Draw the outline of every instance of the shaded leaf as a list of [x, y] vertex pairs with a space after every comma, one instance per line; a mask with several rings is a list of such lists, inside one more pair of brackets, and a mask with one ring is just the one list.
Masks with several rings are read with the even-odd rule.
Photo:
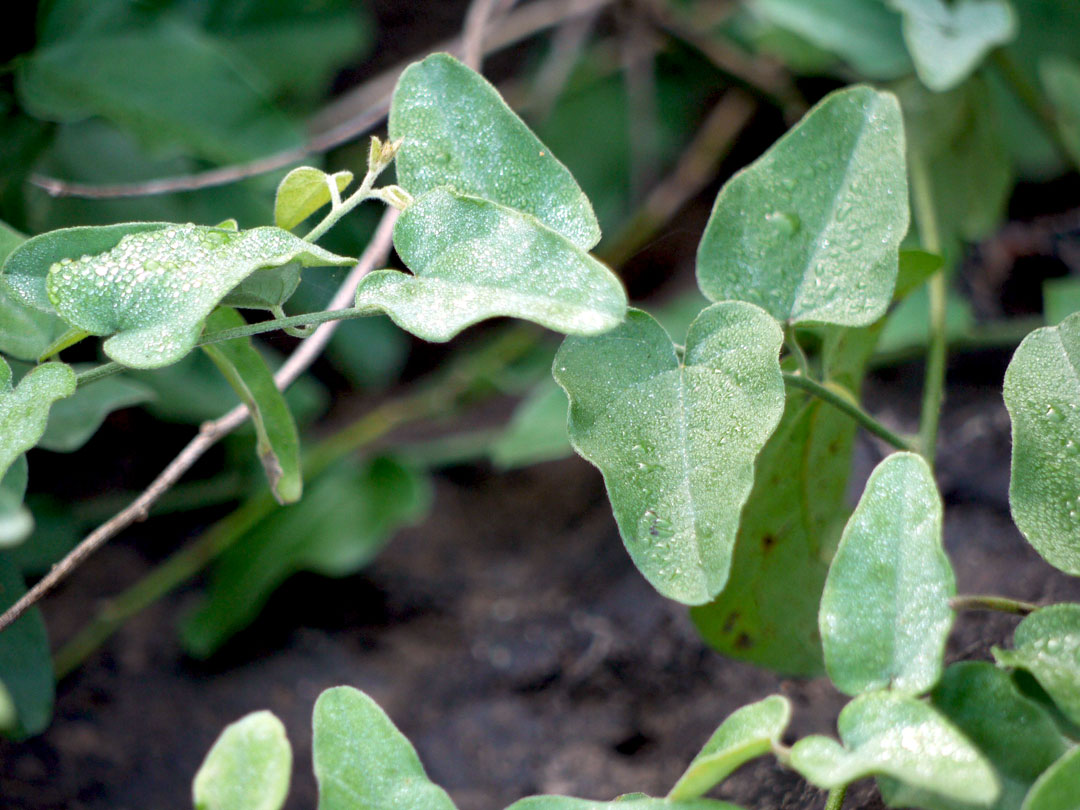
[[57, 401], [50, 410], [46, 429], [38, 445], [43, 448], [55, 452], [71, 452], [80, 448], [95, 434], [110, 413], [150, 401], [154, 396], [153, 391], [139, 382], [120, 376], [113, 376], [97, 380], [91, 384], [76, 390], [70, 397]]
[[348, 171], [342, 171], [329, 175], [319, 169], [305, 166], [293, 169], [284, 177], [278, 187], [275, 199], [274, 219], [277, 227], [290, 231], [321, 208], [331, 202], [330, 182], [341, 192], [353, 181], [353, 174]]
[[668, 800], [680, 802], [700, 797], [724, 780], [731, 773], [746, 762], [770, 752], [774, 744], [778, 744], [790, 721], [791, 707], [787, 698], [775, 695], [738, 709], [725, 720], [694, 759], [667, 796]]
[[387, 810], [454, 810], [455, 805], [444, 790], [430, 782], [413, 747], [376, 703], [364, 693], [350, 687], [343, 686], [325, 690], [316, 701], [313, 720], [314, 733], [313, 748], [314, 767], [319, 787], [319, 810], [354, 810], [358, 807], [383, 808]]
[[567, 432], [567, 395], [549, 376], [519, 403], [505, 429], [491, 447], [491, 460], [499, 469], [510, 469], [563, 458], [574, 453]]
[[484, 198], [532, 216], [586, 251], [599, 241], [600, 231], [590, 203], [565, 166], [556, 159], [484, 78], [447, 54], [438, 53], [412, 65], [402, 73], [392, 99], [389, 122], [390, 140], [405, 139], [394, 163], [399, 184], [416, 197], [441, 186], [449, 186], [463, 194]]
[[96, 335], [112, 335], [104, 344], [105, 353], [115, 361], [134, 368], [156, 368], [177, 361], [195, 345], [206, 317], [232, 288], [260, 269], [298, 262], [305, 266], [345, 265], [354, 262], [305, 242], [279, 228], [263, 227], [239, 232], [188, 224], [124, 237], [113, 249], [101, 254], [59, 262], [50, 269], [47, 281], [48, 294], [59, 314], [72, 325]]
[[1026, 670], [1034, 677], [1068, 719], [1075, 723], [1080, 723], [1080, 604], [1058, 604], [1040, 609], [1026, 617], [1018, 626], [1014, 634], [1014, 649], [1006, 650], [994, 647], [993, 652], [999, 664]]
[[993, 767], [965, 736], [932, 707], [916, 699], [895, 692], [881, 691], [863, 694], [853, 699], [840, 713], [837, 726], [844, 746], [829, 738], [814, 735], [800, 740], [791, 749], [790, 765], [818, 788], [832, 789], [871, 775], [894, 777], [912, 786], [961, 802], [989, 807], [1000, 793]]
[[34, 528], [33, 516], [23, 503], [28, 481], [28, 467], [25, 454], [18, 457], [0, 480], [0, 548], [7, 548], [17, 546], [30, 535]]
[[1063, 756], [1042, 775], [1032, 788], [1023, 805], [1023, 810], [1074, 810], [1080, 806], [1080, 748], [1074, 748]]
[[1005, 374], [1003, 395], [1012, 423], [1012, 454], [1009, 498], [1013, 519], [1028, 541], [1050, 564], [1072, 575], [1080, 574], [1080, 400], [1080, 314], [1073, 314], [1057, 326], [1039, 329], [1029, 334], [1017, 349]]
[[1039, 74], [1048, 99], [1053, 105], [1056, 120], [1062, 140], [1069, 151], [1073, 164], [1080, 167], [1080, 64], [1074, 59], [1063, 56], [1051, 56], [1042, 60], [1039, 65]]
[[36, 445], [45, 430], [50, 407], [54, 401], [73, 395], [76, 385], [75, 373], [70, 367], [59, 363], [49, 363], [35, 367], [20, 380], [18, 386], [13, 389], [11, 383], [11, 369], [4, 360], [0, 357], [0, 476], [4, 475], [19, 456]]
[[903, 126], [896, 97], [861, 85], [831, 94], [756, 161], [729, 180], [719, 193], [696, 256], [698, 285], [710, 300], [743, 300], [760, 305], [779, 320], [859, 326], [874, 322], [883, 314], [893, 294], [898, 268], [898, 248], [909, 224]]
[[706, 308], [690, 326], [683, 358], [661, 326], [647, 314], [633, 309], [620, 327], [595, 338], [567, 338], [556, 356], [552, 374], [570, 397], [569, 434], [576, 451], [602, 471], [620, 532], [634, 563], [661, 594], [687, 604], [703, 604], [722, 589], [727, 579], [740, 512], [753, 484], [754, 459], [782, 416], [784, 391], [778, 360], [782, 334], [776, 323], [757, 307], [739, 302], [728, 302]]
[[196, 810], [279, 810], [286, 798], [291, 778], [292, 752], [282, 722], [269, 711], [259, 711], [248, 715], [226, 727], [207, 754], [194, 779], [193, 786], [193, 802]]
[[[35, 606], [0, 634], [0, 686], [6, 694], [6, 701], [0, 696], [0, 704], [7, 704], [0, 713], [0, 719], [7, 721], [0, 729], [0, 733], [19, 739], [39, 733], [48, 725], [52, 715], [54, 695], [54, 674], [46, 628], [39, 609]], [[6, 610], [25, 594], [25, 587], [20, 573], [7, 553], [0, 553], [0, 610]]]
[[723, 801], [699, 798], [679, 802], [675, 804], [666, 799], [649, 797], [639, 794], [633, 794], [610, 801], [602, 801], [552, 795], [528, 797], [513, 803], [505, 810], [671, 810], [675, 808], [679, 810], [740, 810], [737, 806]]
[[428, 341], [447, 341], [461, 330], [486, 318], [505, 315], [530, 320], [557, 331], [574, 334], [594, 334], [614, 328], [625, 315], [626, 297], [620, 281], [601, 263], [533, 217], [482, 199], [463, 195], [441, 188], [421, 197], [401, 215], [394, 229], [394, 243], [399, 255], [415, 276], [387, 269], [366, 275], [356, 293], [356, 306], [386, 313], [402, 328]]
[[1070, 277], [1048, 279], [1044, 281], [1042, 289], [1043, 295], [1045, 319], [1049, 325], [1056, 325], [1073, 313], [1080, 312], [1080, 279]]
[[[928, 288], [924, 286], [915, 289], [907, 298], [899, 303], [888, 315], [879, 342], [878, 350], [884, 354], [928, 346], [930, 330], [929, 299]], [[977, 323], [971, 301], [950, 285], [947, 291], [946, 336], [949, 341], [957, 340], [969, 335]]]
[[221, 305], [241, 308], [274, 311], [289, 300], [298, 287], [301, 280], [302, 265], [296, 262], [290, 262], [282, 266], [263, 269], [249, 276], [242, 281], [222, 299]]

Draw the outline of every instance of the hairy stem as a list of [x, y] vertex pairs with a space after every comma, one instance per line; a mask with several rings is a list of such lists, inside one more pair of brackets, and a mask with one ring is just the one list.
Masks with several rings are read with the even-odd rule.
[[848, 786], [844, 785], [829, 791], [825, 805], [824, 810], [841, 810], [846, 794]]
[[785, 384], [804, 390], [847, 415], [872, 434], [882, 439], [898, 450], [913, 451], [914, 449], [910, 442], [889, 429], [851, 400], [823, 384], [799, 374], [783, 373]]
[[989, 595], [960, 595], [949, 600], [950, 607], [956, 611], [997, 611], [1016, 615], [1025, 616], [1039, 609], [1039, 605], [1005, 597]]

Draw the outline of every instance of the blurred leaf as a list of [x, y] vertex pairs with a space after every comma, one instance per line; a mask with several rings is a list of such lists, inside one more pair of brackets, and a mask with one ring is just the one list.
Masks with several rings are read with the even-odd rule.
[[520, 402], [504, 431], [491, 446], [491, 459], [497, 468], [510, 469], [563, 458], [574, 453], [567, 434], [567, 417], [568, 405], [566, 393], [548, 376]]
[[1042, 85], [1053, 108], [1062, 139], [1075, 166], [1080, 166], [1080, 64], [1076, 60], [1061, 56], [1051, 56], [1041, 61], [1039, 66]]
[[1080, 314], [1073, 314], [1057, 326], [1038, 329], [1028, 335], [1016, 351], [1005, 374], [1004, 399], [1012, 421], [1013, 443], [1009, 498], [1013, 519], [1028, 541], [1050, 564], [1070, 574], [1080, 575], [1080, 409]]
[[999, 664], [1029, 671], [1062, 712], [1074, 723], [1080, 723], [1080, 604], [1058, 604], [1040, 609], [1026, 617], [1018, 626], [1014, 633], [1014, 649], [1006, 650], [994, 647], [993, 653]]
[[1080, 804], [1080, 748], [1074, 748], [1063, 756], [1042, 775], [1032, 788], [1023, 805], [1023, 810], [1075, 810]]
[[[929, 295], [926, 287], [918, 287], [887, 316], [878, 347], [881, 353], [899, 352], [928, 345], [930, 331], [929, 312]], [[976, 323], [971, 302], [951, 286], [947, 293], [946, 331], [947, 339], [954, 340], [969, 335]]]
[[[54, 674], [46, 628], [39, 609], [34, 606], [0, 635], [0, 683], [9, 701], [0, 714], [7, 724], [0, 728], [0, 733], [19, 740], [45, 730], [52, 716], [54, 695]], [[0, 553], [0, 610], [7, 610], [26, 592], [20, 572], [7, 553]]]
[[[276, 385], [271, 371], [249, 338], [241, 338], [202, 347], [247, 407], [252, 419], [257, 438], [256, 452], [269, 482], [272, 494], [279, 503], [286, 504], [299, 500], [304, 486], [300, 466], [300, 442], [295, 422], [282, 393]], [[234, 310], [219, 307], [206, 321], [210, 331], [219, 331], [243, 326], [246, 321]]]
[[673, 810], [741, 810], [736, 805], [712, 799], [699, 798], [673, 803], [666, 799], [649, 797], [639, 794], [630, 794], [611, 801], [603, 801], [551, 795], [527, 797], [511, 804], [506, 810]]
[[[50, 410], [46, 429], [37, 446], [55, 452], [73, 452], [85, 444], [97, 431], [110, 413], [143, 403], [155, 397], [152, 390], [136, 381], [120, 376], [113, 376], [98, 380], [87, 386], [77, 389], [74, 394], [55, 403]], [[76, 366], [76, 371], [83, 370]]]
[[653, 309], [651, 313], [669, 335], [684, 335], [688, 332], [690, 325], [702, 311], [710, 305], [710, 301], [706, 298], [695, 288], [686, 291], [665, 301]]
[[1080, 279], [1071, 278], [1054, 278], [1044, 281], [1043, 288], [1044, 309], [1046, 322], [1050, 325], [1056, 325], [1073, 313], [1080, 312]]
[[342, 171], [329, 175], [316, 168], [305, 166], [292, 169], [280, 183], [276, 192], [274, 219], [277, 227], [287, 230], [291, 230], [324, 206], [331, 203], [331, 195], [329, 185], [332, 182], [338, 191], [342, 192], [353, 181], [353, 174], [348, 171]]
[[0, 548], [18, 547], [34, 530], [34, 520], [32, 514], [23, 504], [28, 481], [28, 467], [25, 454], [18, 457], [0, 480]]
[[46, 572], [82, 539], [80, 523], [72, 513], [70, 505], [51, 496], [30, 493], [25, 507], [33, 514], [33, 533], [29, 542], [23, 542], [7, 551], [7, 556], [25, 577], [36, 577]]
[[11, 383], [11, 369], [4, 360], [0, 357], [0, 478], [4, 475], [17, 458], [37, 444], [45, 430], [50, 407], [55, 401], [73, 395], [76, 385], [75, 372], [68, 366], [58, 363], [49, 363], [35, 367], [21, 379], [17, 387], [13, 389]]
[[394, 243], [400, 257], [415, 275], [385, 269], [365, 276], [356, 293], [356, 307], [386, 312], [400, 327], [427, 341], [444, 342], [469, 326], [489, 317], [508, 316], [530, 320], [557, 331], [573, 334], [594, 334], [614, 328], [626, 314], [626, 295], [617, 277], [604, 265], [535, 218], [486, 200], [462, 195], [447, 189], [435, 189], [416, 200], [400, 217], [394, 229]]
[[756, 161], [726, 183], [717, 198], [697, 254], [697, 283], [710, 300], [744, 300], [760, 305], [779, 320], [859, 326], [874, 322], [883, 314], [893, 294], [898, 267], [898, 247], [908, 228], [908, 202], [902, 121], [896, 97], [861, 85], [831, 94]]
[[790, 721], [791, 703], [782, 696], [774, 695], [741, 708], [725, 720], [694, 759], [667, 796], [668, 801], [681, 801], [698, 798], [723, 781], [727, 776], [746, 762], [771, 752], [773, 745], [778, 744]]
[[781, 417], [784, 392], [778, 360], [782, 334], [776, 323], [757, 307], [740, 302], [726, 302], [706, 308], [691, 325], [682, 358], [660, 324], [644, 312], [633, 309], [621, 327], [594, 338], [566, 338], [556, 357], [552, 373], [570, 397], [569, 435], [578, 453], [601, 469], [624, 544], [639, 570], [663, 596], [688, 604], [702, 604], [716, 595], [726, 584], [741, 509], [752, 487], [754, 459]]
[[896, 286], [893, 297], [895, 301], [901, 301], [921, 286], [938, 270], [944, 266], [944, 259], [940, 256], [926, 251], [915, 249], [900, 250], [899, 257], [899, 266]]
[[532, 216], [585, 251], [599, 242], [600, 231], [590, 203], [565, 166], [556, 159], [484, 78], [447, 54], [435, 54], [405, 69], [394, 92], [388, 129], [392, 140], [405, 139], [395, 161], [398, 183], [416, 197], [441, 186], [450, 186], [463, 195], [481, 197]]
[[824, 789], [831, 789], [871, 775], [894, 777], [912, 786], [961, 802], [982, 806], [991, 806], [1000, 793], [993, 767], [964, 735], [932, 707], [914, 698], [888, 691], [864, 693], [851, 701], [839, 715], [838, 728], [844, 747], [827, 737], [811, 736], [798, 741], [791, 750], [791, 766], [813, 784]]
[[314, 766], [319, 788], [319, 810], [355, 810], [359, 807], [385, 807], [397, 810], [454, 810], [456, 806], [444, 790], [430, 782], [413, 747], [376, 703], [363, 693], [346, 685], [324, 691], [316, 702], [313, 721], [314, 731], [313, 750]]
[[196, 810], [278, 810], [285, 803], [291, 778], [292, 752], [282, 722], [268, 711], [259, 711], [248, 715], [226, 727], [207, 754], [193, 781], [193, 802]]
[[234, 543], [215, 563], [208, 598], [185, 622], [181, 631], [187, 650], [198, 657], [208, 657], [237, 632], [253, 621], [272, 592], [293, 573], [304, 570], [337, 577], [348, 575], [367, 565], [401, 527], [419, 522], [429, 510], [431, 499], [430, 487], [426, 478], [389, 458], [378, 458], [362, 464], [352, 461], [339, 465], [310, 481], [304, 498], [298, 503], [275, 511]]

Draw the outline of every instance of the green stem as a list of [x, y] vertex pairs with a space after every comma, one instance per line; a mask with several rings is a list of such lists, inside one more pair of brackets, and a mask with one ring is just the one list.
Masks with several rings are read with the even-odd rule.
[[824, 810], [841, 810], [846, 794], [848, 786], [843, 785], [829, 791], [825, 805]]
[[813, 378], [807, 356], [797, 338], [794, 326], [788, 325], [785, 331], [785, 342], [791, 353], [795, 358], [804, 377], [809, 378]]
[[872, 434], [882, 439], [897, 449], [905, 451], [913, 451], [912, 444], [886, 427], [851, 400], [823, 384], [798, 374], [784, 373], [783, 378], [786, 384], [804, 390], [847, 415]]
[[956, 611], [968, 610], [973, 611], [977, 610], [1002, 612], [1016, 615], [1025, 616], [1039, 609], [1039, 605], [1005, 597], [986, 595], [962, 595], [951, 598], [949, 602], [951, 608]]
[[127, 368], [113, 361], [111, 361], [89, 369], [76, 375], [76, 383], [77, 387], [82, 387], [98, 380], [124, 371]]
[[381, 164], [376, 163], [370, 166], [361, 184], [355, 192], [342, 201], [333, 201], [330, 212], [308, 233], [303, 237], [305, 241], [314, 243], [333, 227], [337, 222], [362, 202], [368, 199], [382, 199], [380, 195], [372, 192], [373, 186], [378, 177], [389, 163]]

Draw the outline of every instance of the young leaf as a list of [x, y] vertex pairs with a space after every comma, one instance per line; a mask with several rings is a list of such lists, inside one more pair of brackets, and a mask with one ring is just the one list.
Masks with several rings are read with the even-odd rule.
[[[1007, 673], [987, 662], [965, 661], [950, 666], [931, 695], [932, 705], [974, 743], [995, 769], [1002, 789], [997, 801], [993, 806], [995, 810], [1018, 810], [1032, 783], [1067, 750], [1067, 744], [1050, 717], [1039, 705], [1021, 695]], [[965, 806], [955, 801], [919, 790], [886, 777], [879, 777], [879, 783], [886, 802], [893, 807], [920, 807], [929, 810], [966, 810]]]
[[319, 787], [319, 810], [355, 810], [359, 808], [384, 808], [388, 810], [455, 810], [455, 805], [444, 790], [430, 782], [413, 747], [376, 703], [364, 693], [349, 687], [342, 686], [324, 691], [316, 702], [313, 720], [314, 735], [313, 748], [314, 768]]
[[819, 322], [850, 326], [869, 325], [883, 314], [891, 298], [897, 275], [899, 243], [907, 232], [909, 215], [902, 118], [895, 96], [858, 85], [829, 95], [754, 163], [734, 176], [719, 193], [697, 253], [697, 281], [710, 300], [743, 300], [759, 305], [779, 320], [795, 323]]
[[1026, 617], [1018, 626], [1014, 634], [1014, 650], [993, 649], [993, 653], [999, 664], [1026, 670], [1031, 673], [1067, 718], [1076, 723], [1080, 723], [1080, 604], [1058, 604], [1043, 608]]
[[56, 400], [73, 395], [76, 385], [75, 373], [70, 367], [59, 363], [49, 363], [35, 367], [21, 379], [17, 387], [13, 389], [11, 383], [11, 369], [4, 360], [0, 357], [0, 478], [20, 455], [36, 445], [45, 430], [50, 407]]
[[72, 452], [83, 446], [97, 431], [110, 413], [150, 401], [154, 396], [153, 391], [139, 382], [120, 376], [114, 376], [101, 379], [88, 386], [77, 389], [73, 395], [55, 403], [50, 410], [46, 429], [37, 446], [55, 452]]
[[[52, 715], [54, 695], [54, 678], [52, 660], [45, 625], [39, 610], [35, 607], [0, 634], [0, 691], [5, 692], [8, 699], [5, 711], [0, 712], [5, 723], [0, 726], [0, 733], [19, 739], [39, 733], [47, 726]], [[22, 576], [8, 554], [0, 552], [0, 609], [6, 610], [26, 592]]]
[[510, 469], [562, 458], [572, 454], [573, 450], [567, 434], [566, 421], [568, 404], [565, 392], [549, 377], [539, 384], [516, 408], [510, 422], [491, 448], [491, 459], [497, 468]]
[[832, 789], [872, 775], [893, 777], [911, 786], [961, 802], [981, 806], [990, 806], [999, 796], [999, 786], [993, 768], [966, 737], [932, 707], [916, 699], [891, 691], [869, 692], [854, 698], [841, 712], [837, 724], [844, 746], [827, 737], [811, 736], [798, 741], [791, 750], [790, 765], [818, 788]]
[[180, 359], [195, 345], [205, 318], [231, 289], [257, 270], [298, 262], [304, 266], [346, 265], [354, 262], [307, 243], [281, 229], [265, 227], [242, 231], [191, 225], [181, 225], [125, 237], [106, 253], [58, 262], [49, 271], [46, 288], [59, 315], [73, 325], [95, 335], [112, 335], [103, 345], [108, 357], [133, 368], [153, 368], [168, 365]]
[[682, 359], [668, 335], [650, 315], [633, 309], [619, 328], [595, 338], [567, 338], [556, 356], [552, 374], [570, 397], [569, 435], [577, 452], [601, 469], [624, 544], [640, 571], [661, 594], [686, 604], [703, 604], [726, 585], [740, 512], [753, 484], [754, 460], [779, 420], [783, 409], [784, 391], [778, 359], [782, 335], [777, 323], [755, 306], [739, 302], [725, 302], [705, 309], [691, 325]]
[[[249, 338], [240, 338], [202, 347], [247, 407], [251, 415], [257, 438], [256, 452], [266, 474], [274, 497], [279, 503], [286, 504], [299, 500], [303, 490], [298, 432], [291, 412], [282, 393], [275, 384], [273, 375]], [[245, 325], [245, 320], [234, 310], [219, 307], [206, 321], [210, 331], [220, 331]]]
[[840, 691], [853, 695], [885, 687], [916, 696], [932, 688], [941, 675], [945, 644], [955, 616], [947, 600], [955, 594], [955, 578], [942, 546], [942, 506], [932, 472], [923, 458], [913, 453], [894, 453], [881, 462], [870, 476], [862, 497], [848, 522], [831, 565], [822, 596], [819, 619], [828, 676]]
[[329, 175], [316, 168], [304, 166], [291, 170], [279, 184], [275, 200], [274, 218], [276, 226], [285, 230], [291, 230], [328, 203], [332, 200], [329, 184], [333, 183], [340, 194], [353, 180], [353, 174], [348, 171], [342, 171]]
[[1052, 565], [1072, 575], [1080, 575], [1080, 401], [1080, 314], [1074, 314], [1056, 326], [1036, 330], [1026, 337], [1016, 351], [1005, 374], [1004, 400], [1012, 421], [1013, 442], [1009, 499], [1014, 522], [1034, 548]]
[[464, 194], [483, 198], [531, 215], [584, 250], [592, 248], [600, 239], [600, 229], [588, 200], [571, 175], [508, 106], [485, 79], [449, 55], [440, 52], [408, 67], [402, 74], [393, 95], [389, 120], [390, 140], [405, 139], [395, 161], [398, 183], [416, 198], [440, 186], [450, 186]]
[[920, 79], [933, 91], [942, 92], [959, 84], [973, 72], [988, 52], [1014, 38], [1017, 28], [1016, 19], [1008, 0], [956, 0], [948, 4], [943, 0], [889, 0], [891, 5], [903, 14], [903, 34]]
[[700, 797], [722, 781], [731, 773], [746, 762], [770, 752], [773, 746], [779, 742], [790, 721], [791, 707], [787, 698], [776, 695], [738, 709], [725, 720], [694, 759], [666, 797], [670, 801], [683, 801]]
[[292, 752], [281, 720], [268, 711], [259, 711], [248, 715], [226, 727], [207, 754], [194, 779], [193, 796], [195, 810], [279, 810], [286, 799], [291, 778]]
[[505, 810], [741, 810], [738, 806], [718, 800], [699, 798], [673, 803], [667, 799], [650, 797], [639, 794], [618, 797], [611, 801], [601, 801], [553, 795], [534, 796], [525, 798], [513, 803]]
[[356, 306], [384, 311], [401, 327], [427, 341], [444, 342], [472, 324], [494, 316], [519, 317], [568, 334], [596, 334], [614, 328], [626, 314], [626, 294], [620, 282], [604, 265], [535, 218], [487, 200], [466, 196], [447, 189], [437, 189], [416, 200], [400, 217], [394, 229], [394, 243], [400, 257], [415, 275], [385, 269], [365, 276], [356, 293]]
[[1020, 810], [1074, 810], [1080, 806], [1080, 748], [1074, 748], [1064, 755], [1053, 765], [1045, 771], [1031, 789]]

